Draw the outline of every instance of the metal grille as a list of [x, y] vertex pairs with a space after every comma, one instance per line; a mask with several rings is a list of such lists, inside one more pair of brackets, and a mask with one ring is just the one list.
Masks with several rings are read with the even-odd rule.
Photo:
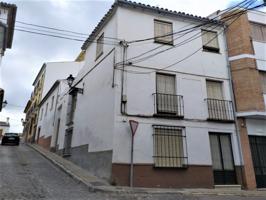
[[185, 116], [184, 115], [184, 107], [183, 96], [179, 95], [167, 94], [158, 93], [154, 93], [155, 109], [156, 114], [166, 114], [175, 115], [181, 117]]
[[209, 117], [208, 118], [209, 120], [213, 120], [230, 121], [234, 121], [234, 115], [233, 111], [232, 102], [231, 101], [215, 99], [208, 99], [210, 98], [204, 100], [208, 103], [207, 104]]
[[261, 188], [266, 187], [266, 137], [264, 136], [249, 136], [250, 144], [252, 155], [253, 163], [256, 176], [257, 186], [257, 187]]
[[155, 167], [186, 167], [188, 163], [187, 151], [186, 138], [185, 131], [182, 127], [168, 126], [162, 126], [154, 125], [153, 128], [154, 128], [154, 132], [153, 136], [154, 140], [154, 161]]
[[65, 133], [64, 147], [63, 151], [63, 155], [66, 156], [71, 155], [71, 145], [73, 132], [73, 128], [69, 128], [71, 129], [67, 129]]

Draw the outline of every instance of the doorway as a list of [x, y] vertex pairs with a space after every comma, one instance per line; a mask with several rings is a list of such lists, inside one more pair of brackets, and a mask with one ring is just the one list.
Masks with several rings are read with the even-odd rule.
[[209, 134], [210, 140], [211, 153], [212, 157], [213, 169], [214, 181], [215, 185], [217, 185], [236, 184], [236, 175], [234, 161], [232, 149], [231, 136], [230, 134], [218, 133], [211, 133]]
[[257, 187], [260, 188], [266, 188], [266, 136], [249, 136], [250, 145], [252, 156], [256, 179]]

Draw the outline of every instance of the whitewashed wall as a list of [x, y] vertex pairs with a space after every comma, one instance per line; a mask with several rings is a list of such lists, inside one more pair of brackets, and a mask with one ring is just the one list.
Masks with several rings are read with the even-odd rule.
[[[62, 103], [61, 99], [62, 99], [68, 87], [66, 80], [61, 80], [59, 84], [44, 102], [40, 108], [40, 110], [38, 118], [38, 123], [36, 137], [37, 137], [38, 132], [38, 128], [40, 128], [40, 133], [39, 137], [45, 136], [43, 137], [46, 138], [52, 136], [52, 142], [50, 143], [54, 143], [54, 138], [53, 137], [55, 133], [57, 120], [56, 121], [58, 115], [57, 112], [58, 112], [58, 108]], [[46, 106], [47, 102], [48, 104], [47, 114], [45, 115]], [[54, 100], [52, 109], [51, 110], [52, 99], [54, 96]], [[43, 109], [43, 114], [42, 112]]]
[[[134, 163], [153, 163], [153, 131], [152, 124], [181, 126], [185, 126], [187, 138], [189, 164], [202, 165], [211, 165], [211, 159], [209, 137], [209, 132], [219, 132], [231, 134], [234, 156], [236, 165], [240, 165], [240, 159], [237, 139], [234, 124], [207, 122], [206, 120], [208, 116], [207, 110], [207, 106], [204, 100], [207, 96], [206, 85], [206, 79], [223, 81], [223, 85], [224, 99], [231, 100], [224, 41], [223, 33], [219, 37], [220, 54], [200, 51], [190, 58], [183, 62], [162, 72], [176, 75], [176, 86], [177, 94], [184, 96], [185, 116], [185, 120], [154, 118], [141, 118], [135, 117], [134, 119], [140, 122], [135, 139]], [[126, 73], [125, 78], [125, 86], [124, 93], [127, 97], [127, 113], [135, 115], [142, 115], [151, 116], [154, 112], [154, 100], [152, 94], [156, 92], [155, 76], [155, 72], [148, 74], [138, 74]], [[118, 10], [118, 37], [128, 41], [143, 38], [154, 37], [154, 19], [158, 19], [172, 22], [173, 26], [174, 32], [180, 29], [180, 27], [188, 26], [188, 21], [180, 20], [138, 12], [122, 8]], [[131, 117], [121, 116], [120, 111], [120, 101], [121, 71], [116, 71], [116, 113], [113, 152], [113, 163], [130, 163], [130, 130], [128, 121]], [[151, 67], [158, 69], [173, 63], [181, 59], [200, 48], [202, 44], [201, 36], [198, 39], [190, 43], [152, 58], [143, 62], [138, 63], [137, 65]], [[147, 51], [160, 45], [151, 41], [141, 44], [129, 45], [127, 52], [127, 58], [133, 57]], [[148, 70], [132, 66], [125, 69], [141, 72], [147, 72]], [[118, 49], [117, 58], [121, 60], [121, 49]], [[168, 48], [167, 44], [163, 49]]]
[[251, 135], [266, 136], [266, 120], [264, 119], [247, 119], [246, 121], [247, 131], [248, 129], [248, 134]]
[[45, 77], [42, 94], [42, 98], [44, 98], [47, 93], [56, 80], [61, 79], [66, 79], [71, 73], [74, 77], [82, 67], [84, 63], [82, 62], [48, 62], [44, 64], [46, 64], [45, 73]]
[[[114, 90], [112, 86], [113, 65], [114, 53], [113, 49], [116, 45], [104, 45], [103, 54], [96, 60], [96, 43], [91, 43], [86, 51], [85, 58], [85, 64], [78, 74], [73, 85], [74, 85], [79, 81], [81, 82], [75, 87], [84, 88], [84, 94], [78, 94], [77, 100], [77, 104], [74, 117], [74, 126], [72, 140], [72, 147], [80, 146], [85, 144], [89, 144], [88, 152], [94, 152], [108, 150], [112, 150], [112, 141], [114, 129]], [[103, 30], [100, 31], [98, 35], [99, 37], [104, 31], [104, 35], [110, 37], [116, 37], [116, 16], [113, 16], [110, 21]], [[62, 148], [62, 144], [64, 139], [60, 129], [60, 148]], [[112, 53], [105, 59], [101, 62], [102, 59], [112, 51]], [[107, 41], [104, 38], [104, 42], [110, 42], [109, 40]], [[89, 72], [85, 77], [83, 76], [88, 72]], [[117, 40], [115, 44], [119, 44]], [[95, 67], [96, 69], [90, 70]]]

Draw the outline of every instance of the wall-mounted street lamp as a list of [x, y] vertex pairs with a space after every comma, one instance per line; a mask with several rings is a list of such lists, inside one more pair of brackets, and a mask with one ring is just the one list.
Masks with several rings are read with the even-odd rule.
[[3, 100], [2, 107], [3, 108], [5, 108], [7, 106], [8, 102], [5, 100], [4, 102]]
[[67, 78], [66, 80], [67, 80], [68, 85], [70, 89], [70, 93], [69, 91], [70, 95], [72, 93], [78, 92], [77, 93], [83, 94], [83, 88], [78, 88], [74, 86], [73, 88], [72, 85], [75, 79], [72, 75], [71, 73]]

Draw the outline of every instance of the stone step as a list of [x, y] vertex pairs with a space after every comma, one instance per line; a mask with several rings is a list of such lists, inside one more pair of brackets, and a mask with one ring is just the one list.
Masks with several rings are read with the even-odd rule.
[[215, 185], [215, 189], [224, 190], [228, 190], [237, 191], [241, 190], [241, 185]]

